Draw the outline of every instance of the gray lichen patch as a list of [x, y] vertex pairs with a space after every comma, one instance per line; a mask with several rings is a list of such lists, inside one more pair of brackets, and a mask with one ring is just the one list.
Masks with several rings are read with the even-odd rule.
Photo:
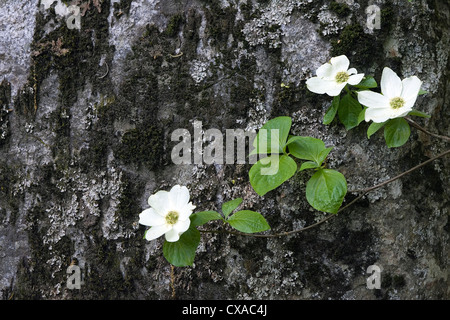
[[0, 73], [2, 82], [6, 78], [11, 84], [11, 90], [12, 97], [15, 97], [18, 91], [26, 82], [30, 71], [29, 58], [31, 51], [31, 44], [33, 40], [33, 34], [37, 9], [35, 2], [29, 1], [19, 4], [8, 1], [2, 1], [0, 4], [1, 19], [0, 30]]

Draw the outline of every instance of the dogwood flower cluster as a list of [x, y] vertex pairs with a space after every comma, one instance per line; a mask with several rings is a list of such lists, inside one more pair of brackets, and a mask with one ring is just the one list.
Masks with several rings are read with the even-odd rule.
[[153, 240], [165, 234], [165, 239], [169, 242], [176, 242], [185, 231], [189, 229], [190, 223], [190, 216], [195, 208], [189, 200], [189, 190], [184, 186], [174, 185], [169, 192], [165, 191], [159, 191], [149, 197], [148, 202], [150, 207], [139, 214], [139, 224], [151, 227], [145, 233], [145, 240]]
[[[359, 103], [366, 107], [364, 118], [366, 122], [372, 121], [376, 123], [383, 123], [390, 119], [398, 118], [406, 116], [412, 109], [419, 93], [422, 82], [418, 77], [412, 76], [401, 80], [395, 72], [386, 66], [383, 70], [380, 83], [381, 93], [374, 92], [369, 90], [364, 90], [356, 92]], [[348, 58], [344, 55], [332, 58], [329, 62], [322, 65], [316, 70], [316, 76], [307, 80], [306, 84], [308, 89], [315, 93], [322, 94], [326, 93], [330, 96], [338, 96], [347, 85], [357, 86], [362, 80], [365, 74], [360, 73], [358, 74], [355, 68], [348, 69], [350, 64]]]

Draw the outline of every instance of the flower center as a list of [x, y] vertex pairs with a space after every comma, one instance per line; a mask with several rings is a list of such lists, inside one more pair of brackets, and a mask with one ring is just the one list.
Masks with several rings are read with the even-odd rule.
[[405, 102], [402, 98], [398, 97], [396, 97], [390, 100], [390, 104], [391, 108], [396, 109], [398, 109], [404, 106]]
[[166, 223], [171, 225], [175, 224], [178, 220], [179, 216], [178, 212], [174, 211], [169, 211], [165, 218], [166, 219]]
[[341, 71], [336, 74], [335, 79], [337, 83], [343, 83], [348, 81], [350, 76], [349, 75], [347, 72]]

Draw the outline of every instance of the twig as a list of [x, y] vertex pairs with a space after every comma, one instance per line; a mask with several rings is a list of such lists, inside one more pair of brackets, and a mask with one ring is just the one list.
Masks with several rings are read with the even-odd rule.
[[173, 58], [177, 58], [182, 56], [183, 54], [183, 52], [180, 53], [175, 55], [169, 54], [169, 56], [171, 56]]
[[109, 68], [107, 63], [105, 61], [107, 71], [106, 72], [103, 76], [98, 77], [98, 79], [101, 79], [107, 76], [109, 72]]
[[378, 184], [374, 186], [364, 189], [360, 191], [348, 191], [352, 193], [361, 192], [361, 194], [346, 205], [340, 208], [336, 214], [332, 214], [325, 218], [313, 224], [303, 228], [295, 230], [273, 234], [251, 234], [233, 231], [223, 230], [199, 230], [200, 232], [205, 233], [226, 233], [236, 235], [249, 236], [263, 238], [273, 238], [277, 237], [286, 236], [304, 231], [310, 229], [319, 225], [327, 221], [331, 218], [335, 216], [339, 213], [343, 211], [358, 201], [365, 195], [370, 192], [386, 185], [414, 171], [428, 164], [433, 161], [446, 155], [450, 154], [450, 149], [442, 153], [425, 161], [414, 167], [392, 178]]
[[410, 125], [423, 132], [431, 136], [450, 142], [450, 137], [445, 136], [436, 134], [429, 131], [418, 124], [414, 121], [407, 117], [405, 117], [405, 119]]

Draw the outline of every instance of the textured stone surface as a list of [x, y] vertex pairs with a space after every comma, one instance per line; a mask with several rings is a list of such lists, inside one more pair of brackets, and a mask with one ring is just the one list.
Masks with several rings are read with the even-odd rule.
[[[375, 1], [381, 10], [381, 30], [367, 29], [365, 8], [374, 1], [244, 1], [103, 0], [98, 10], [95, 1], [80, 0], [77, 5], [90, 4], [81, 20], [81, 30], [69, 30], [59, 13], [62, 2], [38, 6], [38, 1], [0, 1], [0, 116], [0, 288], [3, 299], [127, 299], [168, 299], [172, 297], [170, 266], [162, 255], [162, 238], [148, 243], [142, 239], [145, 229], [136, 222], [150, 194], [177, 184], [187, 185], [197, 210], [218, 210], [223, 202], [242, 196], [243, 207], [263, 213], [275, 232], [302, 228], [325, 216], [311, 209], [303, 196], [309, 173], [301, 172], [275, 190], [260, 198], [252, 189], [247, 178], [250, 165], [173, 165], [170, 157], [172, 132], [179, 127], [193, 131], [193, 120], [202, 121], [203, 129], [256, 129], [273, 117], [287, 115], [293, 118], [292, 133], [324, 139], [327, 146], [334, 146], [327, 165], [345, 174], [350, 190], [368, 187], [392, 177], [447, 148], [444, 143], [414, 130], [408, 143], [399, 149], [387, 149], [380, 133], [366, 139], [367, 123], [347, 132], [337, 121], [326, 127], [320, 122], [332, 99], [307, 92], [305, 80], [332, 55], [346, 54], [355, 68], [379, 79], [383, 66], [389, 66], [402, 77], [418, 75], [429, 94], [418, 99], [416, 108], [433, 116], [417, 120], [432, 132], [449, 135], [449, 6], [447, 1]], [[316, 228], [286, 237], [263, 239], [220, 234], [203, 234], [193, 267], [174, 269], [175, 296], [182, 299], [448, 299], [449, 227], [448, 196], [449, 170], [448, 159], [440, 159], [389, 185], [375, 191], [343, 213]], [[85, 278], [81, 290], [68, 290], [66, 270], [75, 257]], [[367, 267], [373, 263], [383, 268], [381, 290], [366, 289]], [[210, 228], [221, 227], [211, 222]]]

